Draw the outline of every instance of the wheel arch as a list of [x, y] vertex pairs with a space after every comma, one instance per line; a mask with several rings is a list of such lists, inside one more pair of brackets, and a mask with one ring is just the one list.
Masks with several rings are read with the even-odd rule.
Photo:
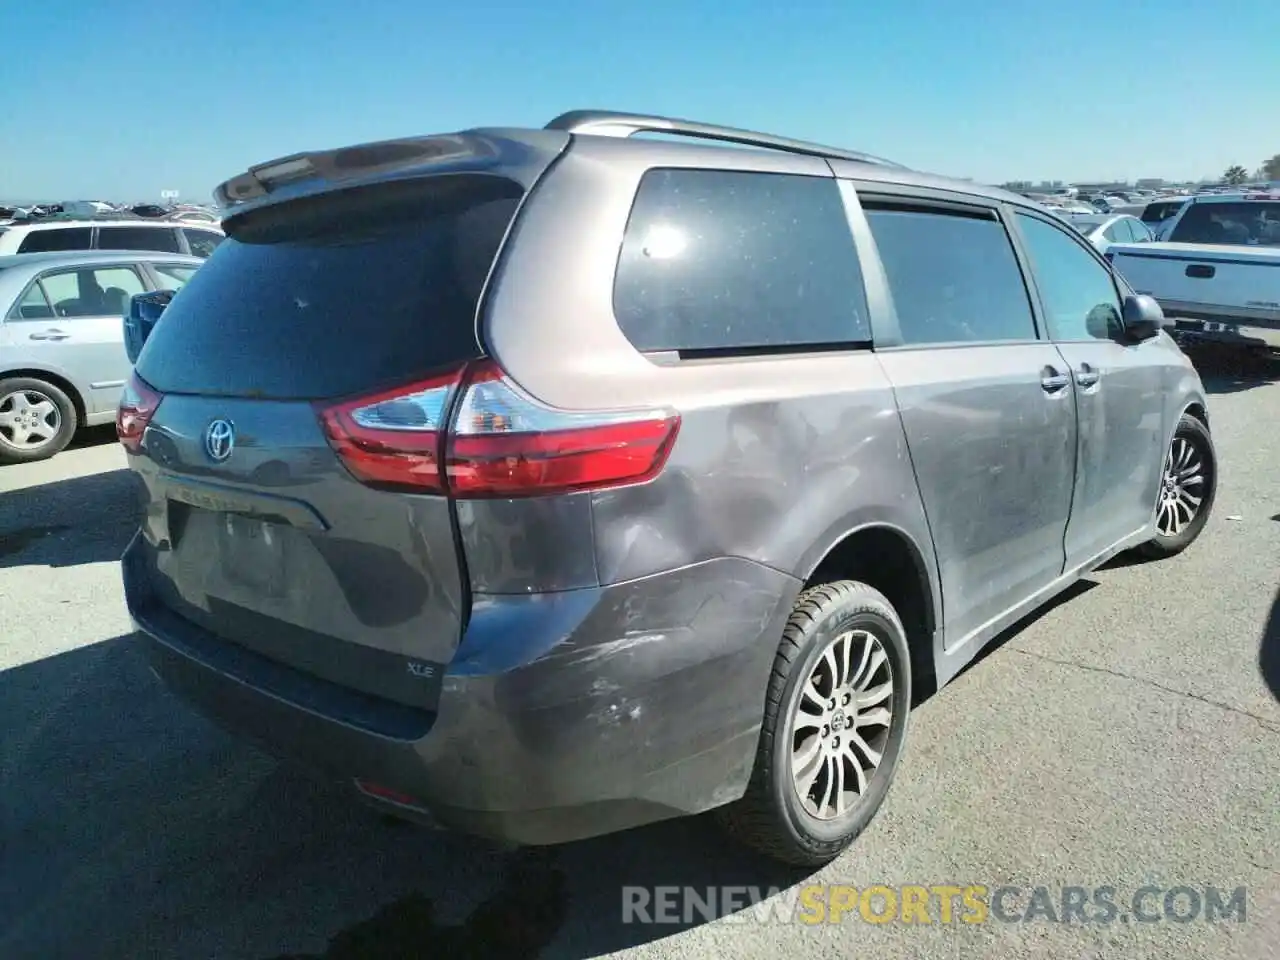
[[834, 539], [804, 574], [805, 587], [845, 579], [867, 583], [885, 595], [903, 620], [912, 662], [913, 685], [916, 700], [924, 699], [936, 689], [935, 634], [942, 620], [939, 596], [930, 560], [915, 538], [901, 527], [887, 521], [868, 521], [849, 529]]
[[71, 401], [76, 415], [77, 429], [85, 426], [87, 419], [87, 410], [84, 398], [71, 380], [58, 372], [46, 369], [30, 367], [18, 367], [20, 368], [0, 370], [0, 380], [18, 378], [22, 378], [42, 380], [56, 387], [66, 394]]

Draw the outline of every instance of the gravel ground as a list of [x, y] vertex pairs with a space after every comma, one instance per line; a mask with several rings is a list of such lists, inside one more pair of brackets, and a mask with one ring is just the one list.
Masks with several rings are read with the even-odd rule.
[[[1184, 555], [1161, 564], [1114, 565], [1091, 576], [1071, 596], [1010, 635], [915, 714], [907, 757], [880, 816], [851, 852], [812, 877], [781, 871], [733, 848], [702, 820], [675, 822], [548, 851], [512, 852], [463, 838], [390, 824], [348, 803], [343, 794], [222, 735], [163, 692], [131, 648], [116, 559], [135, 525], [130, 482], [109, 432], [97, 432], [51, 462], [0, 469], [0, 952], [6, 960], [69, 958], [372, 958], [563, 957], [784, 957], [1235, 958], [1280, 957], [1280, 484], [1280, 384], [1223, 374], [1208, 379], [1223, 476], [1215, 515], [1201, 540]], [[758, 922], [751, 915], [665, 924], [622, 923], [623, 886], [774, 886], [793, 891], [809, 883], [1022, 886], [1114, 886], [1122, 906], [1140, 886], [1247, 889], [1245, 922], [1003, 923], [870, 924], [854, 911], [840, 923]]]

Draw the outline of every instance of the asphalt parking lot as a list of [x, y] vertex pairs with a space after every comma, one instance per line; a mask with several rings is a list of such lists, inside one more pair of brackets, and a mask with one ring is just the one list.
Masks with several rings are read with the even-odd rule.
[[[116, 562], [135, 524], [130, 480], [110, 430], [98, 432], [50, 462], [0, 471], [0, 958], [307, 958], [632, 957], [1055, 957], [1261, 958], [1280, 954], [1280, 383], [1263, 376], [1216, 373], [1206, 377], [1223, 475], [1214, 516], [1202, 539], [1183, 556], [1160, 564], [1114, 564], [1092, 576], [1064, 601], [1000, 640], [984, 658], [916, 712], [904, 766], [878, 819], [849, 853], [813, 877], [786, 872], [738, 851], [701, 820], [681, 821], [548, 851], [513, 851], [386, 822], [350, 804], [337, 790], [228, 738], [169, 698], [134, 654]], [[1247, 888], [1244, 922], [869, 924], [852, 912], [842, 923], [622, 923], [622, 886], [788, 886], [809, 883], [1073, 886]]]

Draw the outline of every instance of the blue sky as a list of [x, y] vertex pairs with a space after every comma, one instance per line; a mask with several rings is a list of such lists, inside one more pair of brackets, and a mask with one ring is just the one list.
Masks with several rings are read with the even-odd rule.
[[600, 107], [662, 113], [778, 132], [881, 154], [920, 169], [996, 182], [1012, 178], [1088, 179], [1217, 175], [1232, 162], [1253, 169], [1279, 149], [1280, 7], [1272, 0], [1232, 0], [1228, 3], [993, 0], [984, 4], [923, 0], [892, 3], [672, 0], [530, 0], [526, 3], [365, 0], [219, 0], [185, 4], [162, 0], [0, 0], [0, 32], [8, 52], [0, 61], [5, 140], [0, 148], [0, 198], [152, 200], [165, 188], [203, 202], [215, 184], [257, 162], [306, 149], [481, 125], [540, 125], [567, 108]]

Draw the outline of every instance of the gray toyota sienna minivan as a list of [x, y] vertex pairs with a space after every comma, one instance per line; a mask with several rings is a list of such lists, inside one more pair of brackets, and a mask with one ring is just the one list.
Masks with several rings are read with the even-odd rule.
[[784, 862], [818, 864], [837, 856], [874, 816], [901, 758], [913, 696], [950, 680], [992, 637], [1122, 550], [1171, 556], [1198, 536], [1214, 502], [1216, 463], [1200, 378], [1163, 330], [1158, 306], [1130, 290], [1082, 236], [1023, 197], [927, 175], [867, 155], [697, 122], [579, 110], [538, 129], [485, 129], [300, 154], [259, 166], [219, 187], [227, 239], [173, 301], [143, 349], [119, 413], [118, 433], [146, 493], [145, 518], [122, 563], [129, 607], [157, 674], [191, 704], [251, 741], [341, 778], [359, 798], [406, 817], [524, 844], [558, 843], [712, 808], [740, 838]]

